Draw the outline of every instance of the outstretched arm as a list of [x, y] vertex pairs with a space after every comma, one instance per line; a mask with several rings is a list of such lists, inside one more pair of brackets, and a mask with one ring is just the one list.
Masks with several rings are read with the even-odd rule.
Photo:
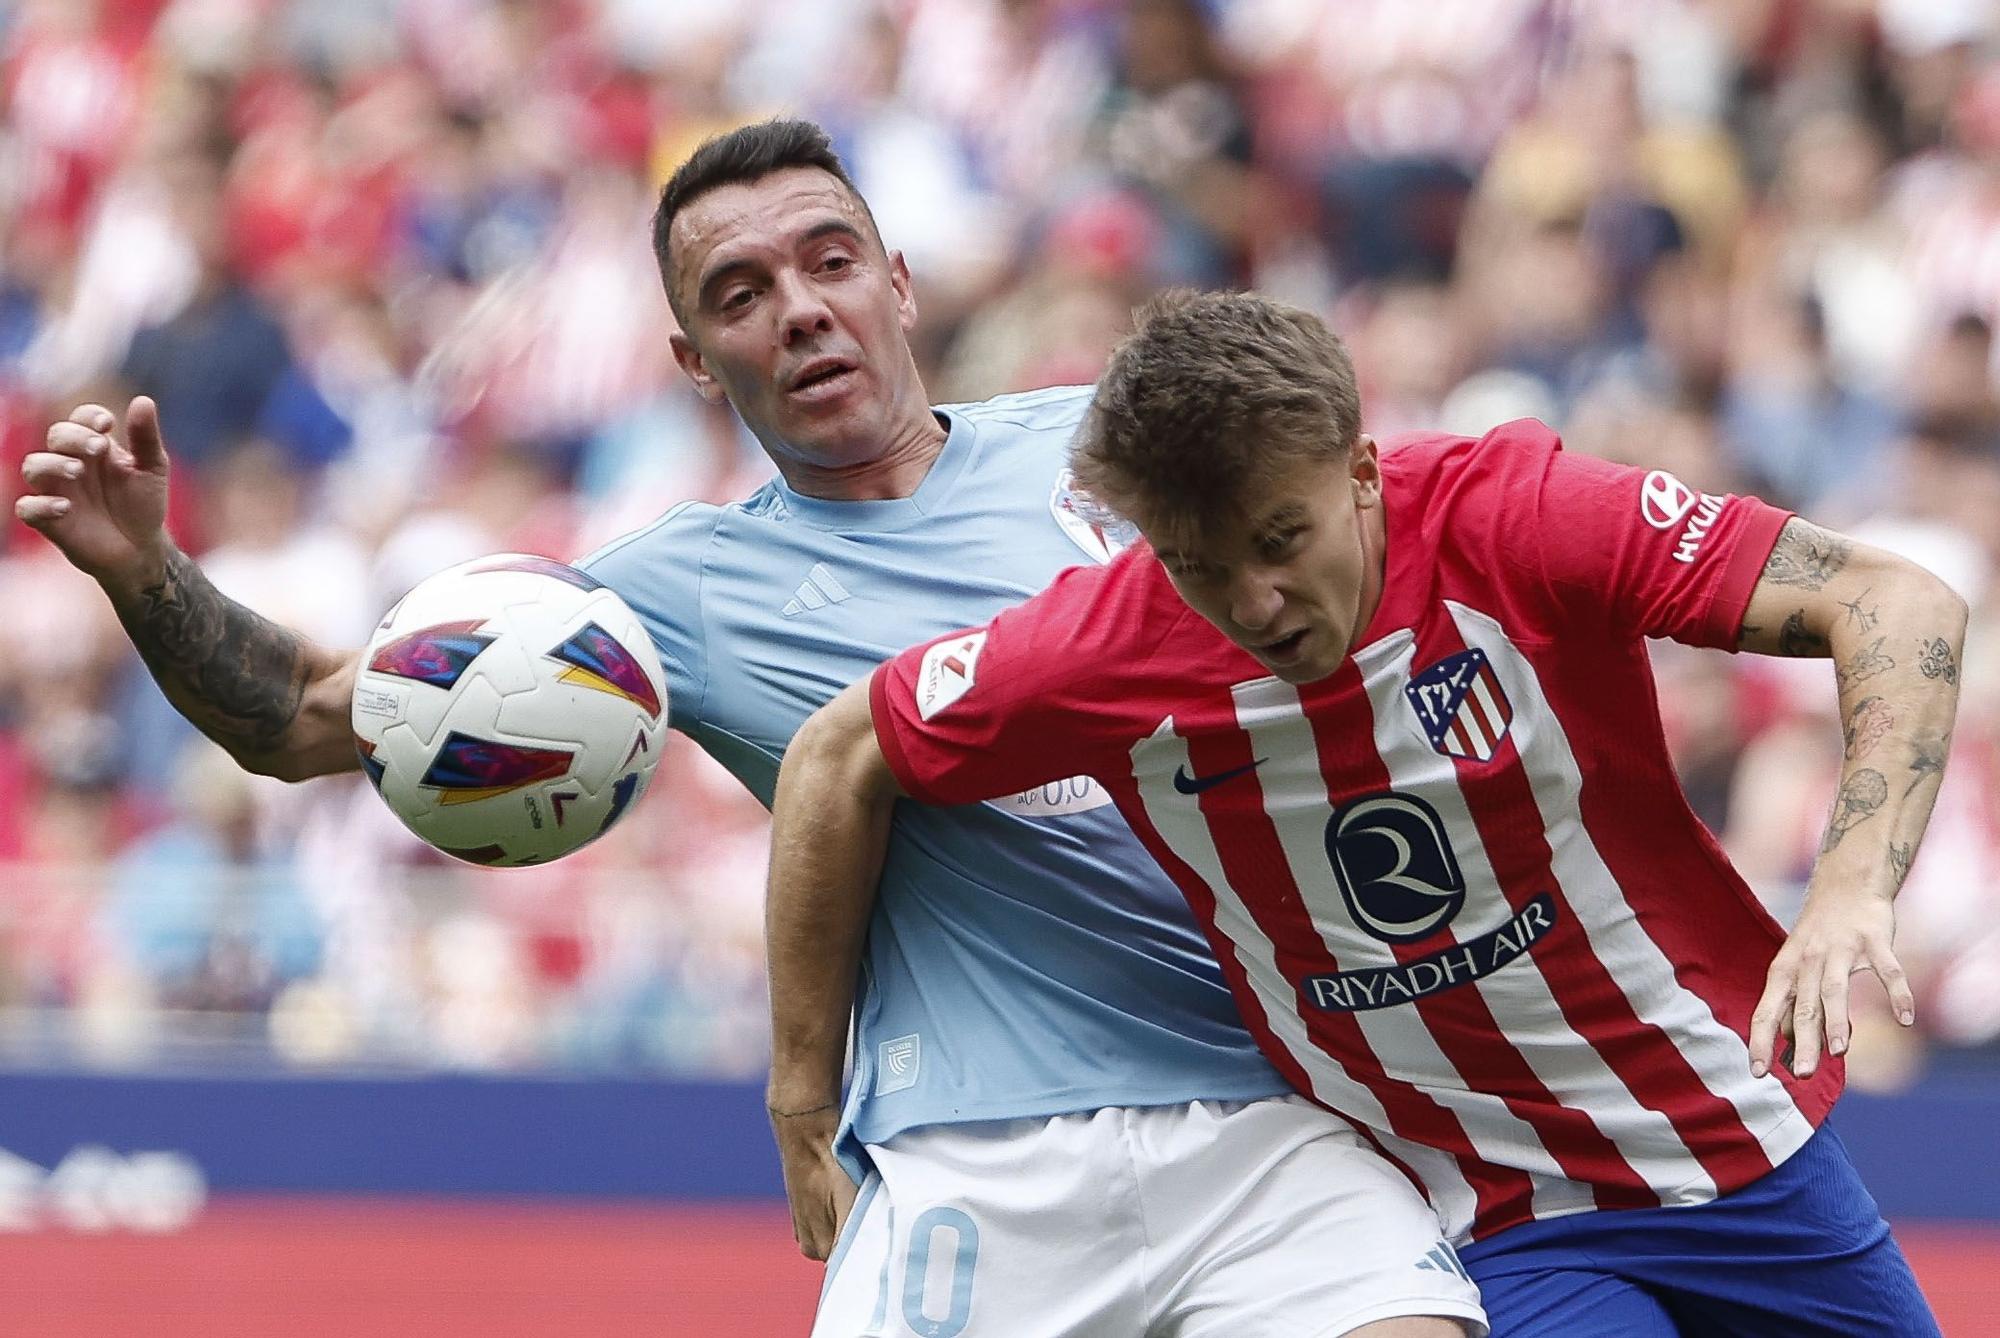
[[786, 752], [776, 788], [766, 924], [774, 1055], [767, 1098], [800, 1248], [810, 1258], [826, 1259], [855, 1198], [856, 1187], [833, 1156], [849, 1030], [863, 946], [885, 856], [893, 805], [901, 792], [874, 732], [867, 679], [848, 688], [804, 724]]
[[48, 430], [45, 449], [29, 454], [21, 467], [27, 492], [15, 503], [19, 518], [51, 539], [73, 564], [100, 582], [135, 647], [172, 704], [247, 769], [292, 780], [356, 767], [348, 710], [358, 653], [324, 648], [224, 597], [164, 531], [169, 468], [154, 401], [140, 396], [128, 408], [125, 442], [115, 437], [116, 418], [100, 405], [84, 405]]
[[1798, 922], [1768, 971], [1766, 990], [1752, 1018], [1750, 1046], [1754, 1072], [1769, 1071], [1780, 1030], [1794, 1038], [1793, 1071], [1803, 1077], [1816, 1070], [1821, 1053], [1842, 1054], [1849, 1039], [1848, 980], [1855, 971], [1873, 970], [1884, 986], [1900, 1023], [1914, 1023], [1914, 999], [1893, 949], [1893, 901], [1914, 859], [1938, 792], [1954, 723], [1967, 610], [1964, 601], [1938, 578], [1912, 563], [1796, 518], [1787, 522], [1763, 570], [1743, 619], [1739, 648], [1764, 654], [1833, 658], [1846, 746], [1840, 786]]

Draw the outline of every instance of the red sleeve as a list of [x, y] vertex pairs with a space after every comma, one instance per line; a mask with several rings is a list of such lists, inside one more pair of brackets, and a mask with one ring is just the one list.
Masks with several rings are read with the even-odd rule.
[[1694, 645], [1734, 648], [1745, 609], [1779, 533], [1791, 513], [1749, 496], [1700, 493], [1665, 471], [1634, 468], [1564, 452], [1551, 431], [1534, 424], [1543, 442], [1522, 441], [1522, 464], [1543, 461], [1529, 503], [1530, 525], [1502, 524], [1501, 541], [1521, 555], [1532, 555], [1555, 607], [1565, 618], [1610, 628], [1629, 635], [1670, 638]]
[[908, 649], [877, 668], [870, 682], [871, 711], [878, 741], [905, 792], [929, 804], [959, 804], [999, 797], [1052, 781], [1090, 773], [1093, 759], [1087, 716], [1078, 706], [1094, 696], [1086, 680], [1100, 664], [1088, 588], [1108, 569], [1079, 567], [1065, 573], [1042, 594], [1001, 614], [984, 627], [955, 633]]

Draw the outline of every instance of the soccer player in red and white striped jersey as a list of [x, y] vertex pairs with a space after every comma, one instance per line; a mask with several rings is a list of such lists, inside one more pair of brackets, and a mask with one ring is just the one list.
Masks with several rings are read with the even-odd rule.
[[[1150, 540], [1107, 567], [1076, 570], [990, 624], [908, 651], [831, 705], [796, 741], [777, 795], [773, 897], [818, 880], [873, 877], [868, 824], [899, 793], [932, 803], [967, 803], [1080, 773], [1098, 778], [1201, 917], [1254, 1035], [1297, 1088], [1351, 1119], [1426, 1191], [1482, 1288], [1495, 1333], [1936, 1333], [1913, 1277], [1836, 1141], [1820, 1127], [1841, 1085], [1850, 972], [1874, 970], [1906, 1024], [1915, 1007], [1892, 949], [1893, 901], [1927, 820], [1955, 710], [1964, 603], [1927, 572], [1753, 500], [1695, 492], [1674, 477], [1566, 455], [1548, 428], [1523, 421], [1472, 439], [1417, 435], [1382, 451], [1364, 434], [1346, 353], [1316, 318], [1250, 295], [1176, 296], [1156, 303], [1102, 380], [1075, 460], [1079, 478]], [[1761, 653], [1831, 656], [1853, 742], [1805, 910], [1789, 941], [1687, 806], [1668, 761], [1644, 644], [1648, 636]]]

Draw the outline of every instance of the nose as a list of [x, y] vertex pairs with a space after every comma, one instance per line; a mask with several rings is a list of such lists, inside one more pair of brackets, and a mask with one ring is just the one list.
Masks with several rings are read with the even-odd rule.
[[815, 339], [831, 332], [833, 328], [832, 312], [814, 286], [795, 272], [780, 276], [777, 285], [781, 302], [783, 342], [788, 346]]
[[1227, 591], [1229, 615], [1235, 625], [1247, 632], [1255, 633], [1268, 627], [1276, 620], [1282, 607], [1283, 597], [1267, 570], [1257, 566], [1245, 565], [1232, 572]]

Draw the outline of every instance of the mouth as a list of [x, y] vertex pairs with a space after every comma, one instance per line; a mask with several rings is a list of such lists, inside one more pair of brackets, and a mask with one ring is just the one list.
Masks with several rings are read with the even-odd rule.
[[854, 364], [844, 359], [832, 358], [819, 358], [808, 363], [792, 378], [786, 390], [789, 395], [810, 399], [820, 398], [836, 392], [849, 382], [857, 370]]
[[1309, 629], [1299, 629], [1280, 638], [1254, 647], [1255, 653], [1267, 662], [1276, 665], [1289, 665], [1300, 657]]

